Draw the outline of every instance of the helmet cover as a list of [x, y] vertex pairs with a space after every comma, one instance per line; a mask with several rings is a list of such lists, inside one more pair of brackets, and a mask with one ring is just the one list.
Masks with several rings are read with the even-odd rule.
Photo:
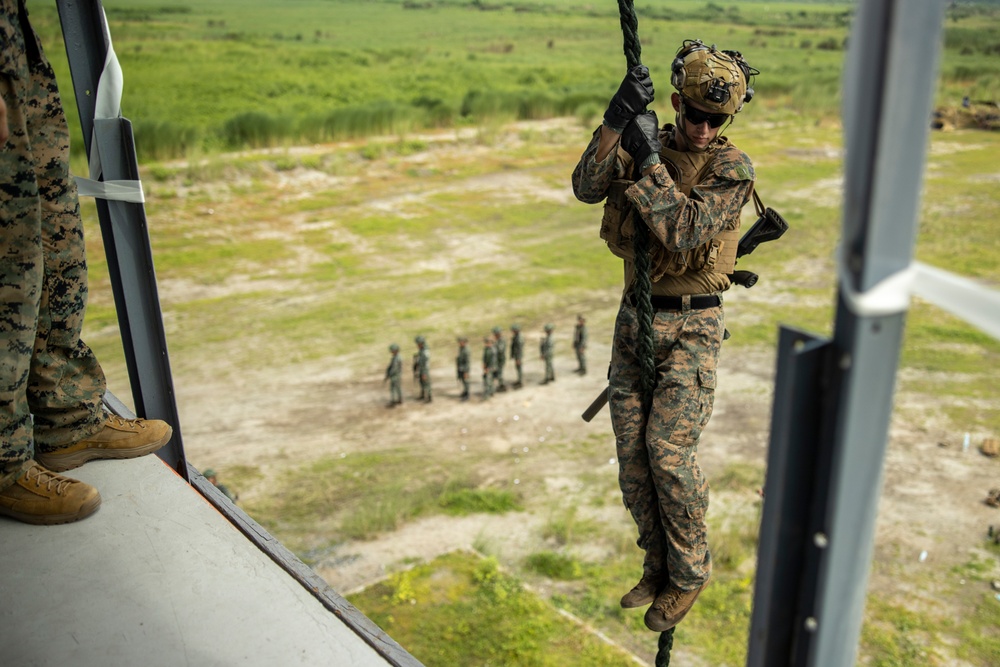
[[693, 101], [712, 112], [734, 115], [753, 97], [754, 92], [750, 85], [751, 78], [760, 72], [748, 64], [739, 52], [718, 50], [715, 45], [706, 46], [699, 40], [685, 40], [671, 66], [671, 83], [684, 99]]

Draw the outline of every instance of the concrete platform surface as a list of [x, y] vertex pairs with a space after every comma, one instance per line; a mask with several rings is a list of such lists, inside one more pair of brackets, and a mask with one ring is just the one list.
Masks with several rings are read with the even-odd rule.
[[313, 665], [363, 667], [389, 665], [385, 659], [243, 535], [203, 497], [154, 455], [130, 461], [94, 461], [65, 474], [97, 486], [104, 502], [96, 514], [80, 522], [58, 526], [31, 526], [0, 516], [0, 665], [75, 665], [81, 667], [145, 666]]

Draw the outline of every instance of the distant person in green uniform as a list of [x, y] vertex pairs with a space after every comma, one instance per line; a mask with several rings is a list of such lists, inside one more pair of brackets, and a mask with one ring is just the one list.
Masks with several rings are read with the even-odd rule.
[[214, 469], [208, 468], [201, 474], [210, 482], [232, 502], [234, 503], [238, 500], [238, 496], [232, 493], [225, 485], [218, 482], [217, 474]]
[[414, 356], [414, 371], [420, 386], [420, 399], [428, 403], [432, 401], [431, 380], [429, 369], [430, 356], [424, 336], [419, 335], [414, 339], [419, 351]]
[[494, 346], [494, 339], [490, 336], [484, 337], [483, 361], [483, 396], [484, 400], [492, 397], [494, 390], [494, 380], [496, 372], [496, 358]]
[[524, 344], [520, 326], [516, 323], [509, 326], [512, 333], [510, 347], [510, 356], [514, 363], [516, 368], [517, 378], [512, 387], [517, 389], [523, 386], [522, 364], [523, 356]]
[[493, 346], [495, 355], [496, 365], [496, 369], [494, 373], [494, 377], [496, 381], [496, 390], [500, 392], [507, 392], [503, 374], [506, 361], [506, 354], [507, 348], [501, 327], [497, 326], [492, 329], [492, 331], [495, 341]]
[[582, 375], [587, 373], [586, 360], [587, 334], [586, 322], [584, 317], [581, 313], [577, 318], [577, 323], [574, 330], [573, 346], [578, 362], [578, 366], [575, 372]]
[[389, 346], [389, 350], [392, 356], [389, 364], [386, 370], [384, 381], [390, 381], [390, 401], [387, 407], [395, 407], [403, 402], [401, 385], [402, 367], [402, 361], [399, 355], [399, 347], [395, 342]]
[[469, 399], [469, 387], [470, 355], [467, 346], [468, 339], [460, 336], [457, 340], [459, 347], [456, 359], [456, 368], [457, 378], [463, 389], [460, 399], [464, 401]]
[[554, 325], [547, 323], [544, 327], [545, 335], [540, 344], [540, 355], [544, 362], [545, 366], [545, 376], [542, 384], [547, 384], [555, 381], [555, 377], [553, 361], [554, 353], [554, 341], [552, 337], [552, 333], [554, 329]]

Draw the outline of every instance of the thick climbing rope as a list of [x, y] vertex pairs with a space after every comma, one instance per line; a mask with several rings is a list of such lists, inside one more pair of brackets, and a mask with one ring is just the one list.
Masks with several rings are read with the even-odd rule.
[[[651, 290], [648, 227], [640, 220], [636, 220], [634, 226], [633, 250], [635, 279], [632, 289], [636, 304], [637, 317], [639, 321], [638, 356], [641, 366], [640, 379], [643, 396], [643, 413], [649, 415], [655, 383], [655, 370], [653, 344]], [[624, 52], [629, 69], [641, 63], [641, 46], [637, 31], [638, 23], [634, 8], [633, 0], [618, 0], [624, 43]], [[660, 634], [654, 667], [669, 667], [673, 641], [674, 627]]]

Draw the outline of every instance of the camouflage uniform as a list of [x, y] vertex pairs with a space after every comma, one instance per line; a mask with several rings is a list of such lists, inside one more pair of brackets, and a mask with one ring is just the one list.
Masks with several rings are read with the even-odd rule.
[[420, 399], [428, 402], [432, 402], [431, 379], [429, 369], [429, 362], [430, 356], [423, 336], [419, 336], [415, 339], [418, 346], [418, 351], [415, 356], [414, 367], [421, 388]]
[[[708, 484], [697, 462], [697, 444], [712, 413], [718, 357], [724, 330], [721, 292], [730, 286], [726, 275], [706, 271], [680, 277], [656, 270], [656, 258], [666, 253], [695, 249], [738, 223], [742, 208], [752, 194], [753, 170], [748, 156], [721, 137], [706, 149], [715, 153], [690, 197], [680, 190], [662, 163], [625, 190], [625, 195], [651, 233], [652, 294], [681, 297], [683, 305], [680, 310], [657, 310], [653, 321], [656, 371], [656, 384], [649, 412], [644, 414], [637, 353], [638, 321], [630, 290], [634, 268], [629, 248], [610, 248], [625, 261], [625, 290], [616, 324], [611, 363], [609, 404], [615, 433], [623, 499], [639, 529], [638, 545], [645, 551], [644, 574], [657, 579], [668, 576], [674, 587], [693, 591], [707, 581], [711, 568], [705, 520], [709, 497]], [[608, 194], [611, 180], [625, 177], [623, 162], [613, 150], [602, 163], [595, 160], [600, 134], [599, 128], [572, 175], [576, 198], [588, 203], [600, 203]], [[691, 294], [719, 294], [719, 306], [692, 310], [687, 299]], [[675, 146], [670, 124], [660, 132], [664, 148]]]
[[497, 385], [497, 391], [503, 392], [507, 391], [503, 376], [504, 367], [506, 362], [506, 342], [502, 336], [502, 329], [499, 327], [494, 327], [492, 331], [495, 339], [494, 350], [496, 361], [496, 368], [494, 375]]
[[543, 384], [555, 381], [555, 376], [553, 363], [554, 351], [554, 342], [552, 338], [552, 333], [553, 329], [552, 325], [545, 325], [545, 335], [540, 344], [540, 355], [545, 364], [545, 375]]
[[457, 378], [461, 384], [463, 389], [460, 399], [465, 400], [469, 398], [469, 374], [471, 367], [470, 354], [467, 347], [467, 338], [458, 338], [459, 347], [458, 354], [456, 358], [456, 366]]
[[492, 396], [494, 392], [494, 380], [497, 370], [496, 354], [493, 345], [493, 339], [489, 337], [484, 338], [483, 360], [483, 395], [484, 399]]
[[46, 453], [82, 440], [102, 431], [104, 416], [101, 403], [107, 387], [104, 374], [94, 354], [80, 339], [88, 293], [84, 238], [75, 182], [69, 174], [69, 134], [53, 71], [19, 1], [0, 0], [0, 93], [6, 105], [10, 137], [0, 153], [0, 178], [0, 236], [3, 242], [0, 265], [0, 488], [13, 481], [12, 471], [33, 456], [34, 448]]
[[574, 349], [578, 362], [577, 372], [581, 374], [586, 374], [586, 360], [587, 330], [585, 320], [582, 316], [579, 316], [577, 325], [575, 326], [573, 344]]
[[399, 346], [393, 343], [389, 348], [392, 355], [390, 362], [386, 370], [385, 379], [388, 379], [390, 383], [390, 406], [400, 404], [403, 402], [401, 386], [402, 366], [402, 361], [399, 355]]
[[510, 356], [516, 366], [517, 378], [514, 387], [518, 388], [522, 386], [522, 380], [523, 338], [519, 326], [515, 324], [511, 326], [512, 335], [510, 347]]

